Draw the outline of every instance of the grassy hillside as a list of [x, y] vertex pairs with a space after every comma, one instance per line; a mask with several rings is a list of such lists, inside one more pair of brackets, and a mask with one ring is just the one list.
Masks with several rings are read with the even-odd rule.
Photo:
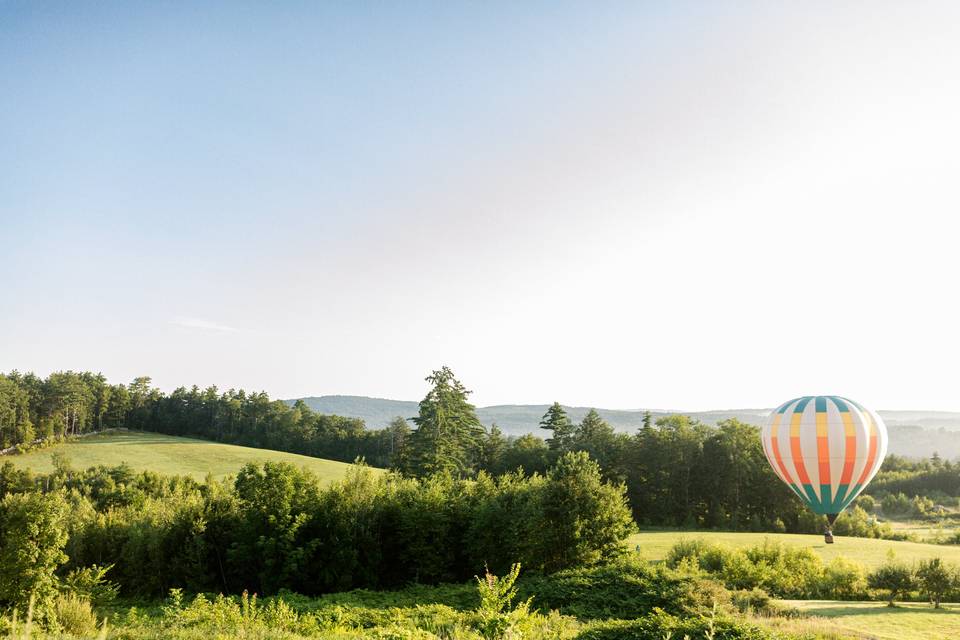
[[837, 537], [834, 545], [827, 545], [821, 535], [715, 532], [710, 531], [696, 532], [657, 531], [640, 533], [630, 537], [629, 543], [632, 548], [638, 546], [643, 557], [652, 560], [662, 560], [675, 542], [681, 539], [701, 539], [714, 543], [735, 547], [753, 546], [762, 543], [767, 538], [795, 546], [810, 548], [826, 561], [842, 556], [859, 563], [868, 568], [873, 568], [884, 563], [891, 550], [897, 559], [909, 563], [937, 556], [953, 563], [960, 563], [960, 546], [937, 545], [897, 541]]
[[285, 462], [309, 469], [325, 481], [334, 481], [342, 478], [350, 468], [350, 464], [295, 454], [158, 434], [131, 431], [112, 433], [82, 438], [24, 454], [0, 457], [0, 462], [9, 461], [20, 468], [30, 468], [38, 472], [52, 471], [51, 455], [56, 452], [66, 453], [75, 469], [98, 465], [118, 465], [125, 462], [137, 470], [149, 470], [167, 474], [188, 475], [202, 481], [209, 472], [217, 479], [234, 474], [247, 462]]
[[[945, 605], [938, 610], [925, 603], [911, 603], [899, 604], [893, 609], [880, 602], [800, 601], [786, 601], [791, 605], [828, 623], [824, 628], [847, 633], [860, 634], [865, 638], [880, 640], [946, 640], [960, 636], [960, 605]], [[816, 619], [801, 622], [801, 626], [816, 628]]]

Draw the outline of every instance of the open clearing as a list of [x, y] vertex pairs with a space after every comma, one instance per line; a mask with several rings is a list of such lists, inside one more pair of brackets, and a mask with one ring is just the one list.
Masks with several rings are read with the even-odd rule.
[[237, 473], [246, 462], [285, 462], [308, 469], [327, 483], [341, 479], [353, 465], [346, 463], [289, 453], [145, 432], [122, 431], [80, 438], [24, 454], [0, 456], [0, 463], [8, 461], [21, 468], [28, 468], [41, 473], [53, 471], [51, 455], [60, 451], [68, 456], [73, 467], [80, 469], [100, 465], [115, 466], [124, 462], [136, 470], [147, 470], [165, 474], [187, 475], [202, 481], [209, 473], [218, 479]]
[[870, 569], [886, 563], [890, 551], [894, 552], [896, 560], [910, 563], [933, 557], [940, 557], [946, 561], [960, 564], [960, 546], [950, 545], [941, 545], [859, 538], [836, 537], [835, 545], [827, 545], [821, 535], [696, 531], [655, 531], [636, 534], [628, 540], [632, 548], [638, 547], [643, 557], [650, 560], [662, 560], [673, 545], [681, 539], [699, 539], [732, 547], [746, 547], [761, 544], [766, 538], [794, 546], [810, 548], [825, 561], [841, 556], [859, 563]]
[[[944, 640], [960, 637], [960, 605], [955, 604], [943, 605], [941, 609], [934, 609], [931, 605], [923, 603], [906, 603], [890, 608], [881, 602], [799, 601], [784, 601], [814, 616], [825, 618], [824, 629], [835, 629], [858, 634], [862, 637], [880, 640]], [[812, 628], [817, 622], [810, 620]]]

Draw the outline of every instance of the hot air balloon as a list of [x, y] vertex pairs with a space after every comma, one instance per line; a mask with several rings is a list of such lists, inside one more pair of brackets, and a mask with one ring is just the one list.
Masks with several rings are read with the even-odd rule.
[[806, 396], [788, 401], [773, 411], [762, 430], [762, 440], [765, 454], [775, 473], [813, 512], [826, 516], [828, 524], [825, 533], [826, 543], [833, 543], [832, 526], [839, 514], [857, 497], [878, 471], [887, 451], [887, 429], [878, 414], [846, 398], [835, 396]]

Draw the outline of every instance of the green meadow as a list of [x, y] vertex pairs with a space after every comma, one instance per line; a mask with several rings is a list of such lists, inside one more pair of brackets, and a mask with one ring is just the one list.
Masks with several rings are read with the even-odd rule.
[[239, 446], [174, 436], [133, 431], [120, 431], [80, 438], [26, 453], [3, 456], [0, 462], [10, 461], [19, 468], [28, 468], [40, 473], [53, 471], [52, 456], [57, 453], [65, 454], [74, 468], [82, 469], [99, 465], [111, 466], [126, 464], [138, 471], [146, 470], [169, 475], [186, 475], [202, 481], [209, 472], [216, 480], [237, 473], [245, 463], [284, 462], [308, 469], [326, 483], [342, 479], [353, 465], [346, 463], [278, 451]]
[[868, 638], [872, 640], [946, 640], [960, 636], [960, 605], [944, 605], [937, 610], [924, 603], [903, 603], [891, 608], [880, 602], [801, 601], [784, 601], [812, 617], [799, 623], [809, 629], [837, 632], [841, 637]]
[[843, 557], [856, 562], [868, 569], [876, 568], [892, 557], [899, 561], [911, 563], [937, 556], [948, 562], [960, 564], [960, 546], [942, 545], [874, 539], [837, 537], [832, 545], [826, 544], [822, 535], [697, 531], [647, 531], [631, 536], [628, 541], [632, 548], [638, 548], [641, 555], [648, 560], [662, 560], [674, 544], [681, 539], [701, 539], [711, 543], [724, 545], [735, 548], [756, 546], [766, 539], [775, 540], [791, 546], [810, 548], [826, 562], [838, 557]]

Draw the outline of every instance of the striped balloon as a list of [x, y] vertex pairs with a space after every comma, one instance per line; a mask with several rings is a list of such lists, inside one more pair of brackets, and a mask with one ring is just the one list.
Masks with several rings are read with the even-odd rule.
[[878, 414], [848, 399], [835, 396], [807, 396], [792, 400], [778, 407], [770, 416], [762, 431], [762, 440], [766, 456], [775, 473], [789, 486], [794, 493], [816, 513], [826, 515], [831, 524], [839, 513], [850, 504], [876, 474], [886, 454], [888, 437], [885, 425]]

